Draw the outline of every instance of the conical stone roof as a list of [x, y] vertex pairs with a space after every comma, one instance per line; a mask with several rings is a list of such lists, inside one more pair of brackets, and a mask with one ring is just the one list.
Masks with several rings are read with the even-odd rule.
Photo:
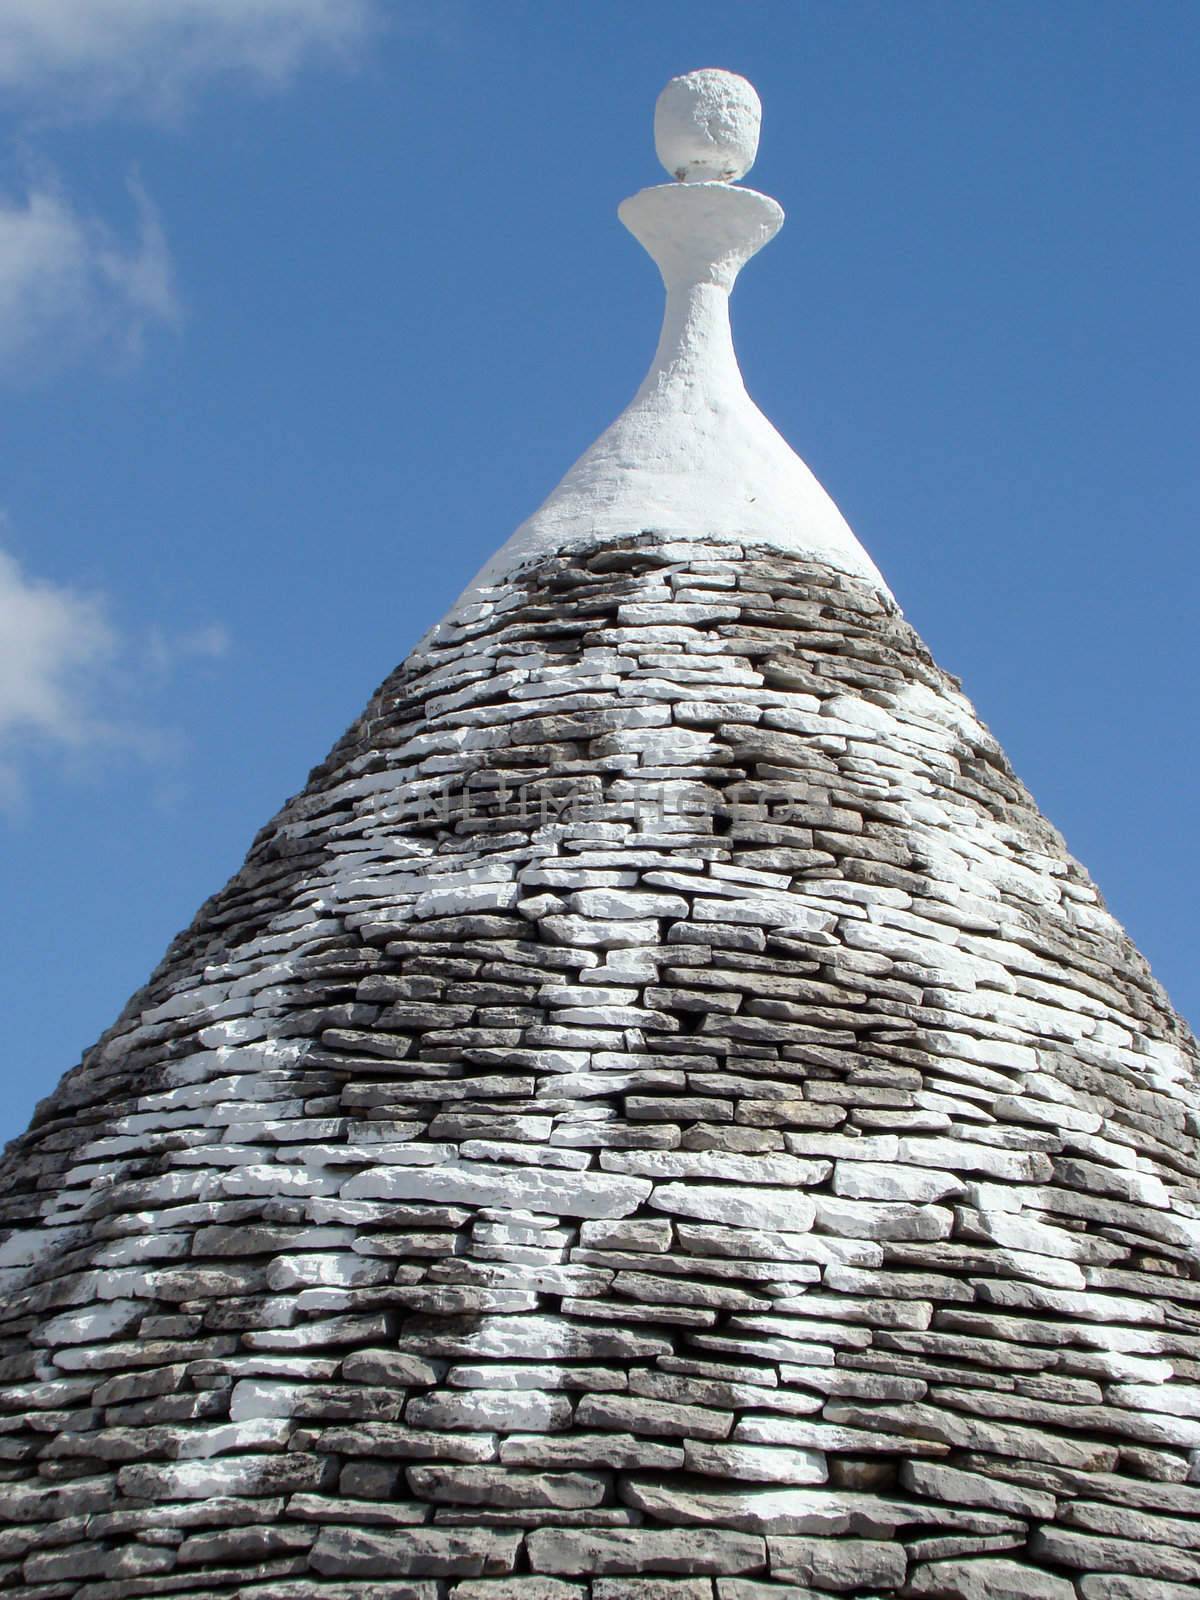
[[42, 1106], [0, 1172], [0, 1592], [16, 1597], [240, 1596], [274, 1600], [794, 1600], [818, 1594], [987, 1600], [1185, 1600], [1200, 1581], [1200, 1084], [1194, 1040], [967, 702], [907, 625], [868, 562], [813, 535], [739, 538], [715, 490], [712, 530], [570, 529], [517, 547], [400, 666], [103, 1038]]

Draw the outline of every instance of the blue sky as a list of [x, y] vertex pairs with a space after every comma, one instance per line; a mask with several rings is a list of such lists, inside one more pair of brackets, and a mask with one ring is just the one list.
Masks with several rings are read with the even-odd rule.
[[1037, 798], [1094, 876], [1186, 1016], [1199, 1019], [1196, 703], [1200, 592], [1196, 431], [1200, 14], [1192, 0], [977, 0], [543, 3], [497, 0], [6, 0], [0, 10], [0, 992], [6, 1024], [0, 1138], [10, 1136], [99, 1032], [408, 648], [633, 393], [655, 345], [660, 294], [653, 268], [614, 218], [621, 197], [660, 178], [650, 137], [653, 99], [670, 75], [720, 65], [752, 78], [765, 103], [762, 152], [749, 182], [780, 199], [790, 220], [738, 286], [734, 324], [749, 390], [830, 490], [944, 666], [958, 674]]

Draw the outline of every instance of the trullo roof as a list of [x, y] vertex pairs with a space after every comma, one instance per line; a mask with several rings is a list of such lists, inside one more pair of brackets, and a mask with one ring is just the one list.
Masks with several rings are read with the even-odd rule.
[[399, 667], [100, 1042], [43, 1105], [0, 1172], [0, 1593], [23, 1600], [229, 1600], [801, 1600], [811, 1594], [949, 1600], [1185, 1600], [1200, 1582], [1200, 1092], [1194, 1041], [952, 680], [935, 666], [828, 498], [744, 394], [724, 309], [735, 271], [780, 225], [775, 203], [735, 184], [753, 156], [758, 102], [743, 80], [709, 71], [673, 82], [659, 107], [659, 149], [678, 180], [634, 197], [621, 214], [660, 264], [670, 295], [659, 355], [639, 395], [443, 622]]

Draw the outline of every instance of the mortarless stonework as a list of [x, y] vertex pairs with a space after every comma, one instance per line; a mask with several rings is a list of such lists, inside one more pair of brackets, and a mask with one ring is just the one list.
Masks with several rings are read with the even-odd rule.
[[868, 584], [777, 551], [640, 536], [543, 560], [437, 630], [392, 677], [97, 1047], [42, 1106], [0, 1172], [3, 1317], [0, 1351], [0, 1595], [91, 1600], [170, 1594], [284, 1600], [783, 1600], [817, 1594], [981, 1600], [1185, 1600], [1200, 1581], [1200, 1082], [1194, 1041], [969, 707], [889, 602]]

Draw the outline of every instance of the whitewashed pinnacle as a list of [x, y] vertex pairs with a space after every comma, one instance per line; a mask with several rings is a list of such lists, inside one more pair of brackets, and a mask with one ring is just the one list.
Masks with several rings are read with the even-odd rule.
[[479, 574], [459, 604], [470, 602], [510, 571], [561, 549], [652, 531], [674, 539], [704, 538], [759, 544], [816, 559], [887, 589], [884, 580], [827, 493], [746, 393], [733, 345], [728, 308], [729, 294], [742, 266], [779, 231], [785, 216], [776, 200], [728, 181], [746, 173], [756, 156], [761, 109], [757, 93], [743, 77], [713, 68], [671, 79], [656, 103], [655, 136], [659, 158], [678, 181], [643, 190], [622, 202], [618, 216], [657, 263], [668, 293], [663, 323], [653, 365], [629, 406], [575, 464], [539, 509], [518, 530]]

